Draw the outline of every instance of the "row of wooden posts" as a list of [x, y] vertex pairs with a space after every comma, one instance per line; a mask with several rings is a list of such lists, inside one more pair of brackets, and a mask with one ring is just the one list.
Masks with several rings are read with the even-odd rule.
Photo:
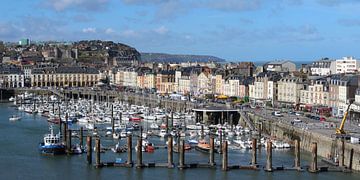
[[[260, 167], [257, 163], [257, 139], [254, 138], [252, 141], [252, 158], [250, 166], [229, 166], [228, 161], [228, 144], [225, 140], [222, 146], [222, 164], [221, 166], [224, 171], [231, 169], [252, 169], [256, 170]], [[180, 140], [179, 159], [178, 168], [181, 169], [196, 167], [200, 166], [205, 167], [215, 167], [216, 165], [214, 157], [215, 151], [214, 138], [210, 136], [210, 142], [209, 163], [205, 165], [193, 164], [185, 164], [185, 150], [184, 146], [185, 144], [184, 140]], [[263, 170], [270, 172], [276, 170], [281, 170], [281, 168], [274, 168], [272, 164], [272, 142], [268, 140], [267, 145], [267, 153], [266, 165]], [[139, 168], [146, 167], [155, 167], [155, 164], [151, 164], [145, 165], [142, 160], [142, 153], [141, 149], [142, 143], [142, 138], [138, 138], [137, 142], [137, 146], [138, 150], [136, 154], [137, 157], [135, 167]], [[173, 137], [169, 135], [167, 147], [168, 161], [164, 166], [170, 168], [174, 168], [175, 166], [173, 160]], [[127, 160], [123, 165], [119, 164], [119, 166], [133, 167], [132, 146], [132, 137], [130, 134], [127, 138]], [[312, 146], [312, 154], [311, 163], [308, 170], [310, 172], [317, 172], [319, 171], [317, 163], [317, 143], [313, 141]], [[295, 158], [293, 170], [302, 170], [300, 163], [300, 141], [295, 139]], [[99, 168], [105, 165], [109, 165], [109, 163], [102, 163], [100, 157], [100, 138], [95, 138], [95, 146], [96, 158], [95, 167]], [[92, 136], [87, 136], [87, 163], [92, 165]], [[116, 166], [115, 163], [110, 165]], [[351, 168], [351, 162], [349, 166]]]
[[[252, 158], [250, 166], [228, 166], [228, 145], [227, 141], [222, 141], [222, 138], [220, 138], [220, 148], [222, 152], [222, 170], [234, 169], [238, 168], [243, 169], [256, 169], [259, 167], [257, 163], [257, 139], [255, 138], [252, 139]], [[178, 168], [183, 169], [189, 167], [195, 167], [198, 166], [193, 164], [185, 165], [185, 151], [184, 147], [185, 145], [184, 140], [178, 141], [179, 161]], [[68, 154], [71, 154], [72, 140], [72, 130], [68, 128], [68, 124], [63, 122], [63, 140], [66, 145]], [[313, 141], [311, 148], [312, 149], [311, 154], [312, 154], [311, 163], [308, 170], [311, 172], [318, 172], [317, 157], [317, 143]], [[267, 144], [266, 155], [267, 153], [266, 165], [264, 169], [266, 171], [273, 171], [272, 160], [272, 142], [268, 140]], [[170, 168], [175, 167], [173, 161], [173, 137], [169, 135], [167, 148], [168, 152], [168, 161], [166, 166]], [[130, 134], [127, 138], [127, 162], [123, 165], [133, 167], [132, 150], [132, 137]], [[209, 163], [201, 166], [215, 167], [215, 161], [214, 156], [215, 152], [214, 137], [210, 137]], [[294, 165], [293, 169], [301, 170], [300, 161], [300, 140], [295, 140], [295, 154]], [[136, 154], [137, 158], [136, 163], [136, 167], [144, 167], [142, 160], [142, 153], [141, 149], [142, 143], [142, 139], [140, 136], [137, 141], [138, 150]], [[100, 139], [98, 136], [95, 140], [96, 162], [95, 167], [102, 167], [104, 164], [100, 160]], [[87, 136], [87, 161], [90, 165], [92, 162], [92, 136]], [[339, 166], [344, 168], [344, 159], [345, 147], [344, 140], [341, 140], [342, 144], [340, 152], [340, 161]], [[80, 128], [79, 136], [80, 148], [84, 149], [83, 148], [83, 127]], [[352, 161], [354, 152], [353, 149], [350, 152], [350, 158], [349, 162], [348, 169], [352, 170]]]

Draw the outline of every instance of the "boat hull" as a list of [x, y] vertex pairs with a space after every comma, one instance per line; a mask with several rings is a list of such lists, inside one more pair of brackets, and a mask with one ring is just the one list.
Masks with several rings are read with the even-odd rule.
[[40, 153], [46, 155], [60, 155], [65, 154], [65, 146], [63, 145], [49, 145], [47, 146], [40, 144], [39, 149]]

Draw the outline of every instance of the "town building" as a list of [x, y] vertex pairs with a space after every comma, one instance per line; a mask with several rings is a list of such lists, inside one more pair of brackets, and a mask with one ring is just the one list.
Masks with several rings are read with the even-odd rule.
[[360, 64], [359, 60], [356, 59], [352, 57], [343, 57], [343, 59], [337, 59], [336, 62], [336, 72], [337, 74], [342, 73], [354, 73], [358, 72], [359, 66], [360, 68]]
[[318, 61], [313, 62], [310, 66], [311, 75], [326, 76], [335, 73], [336, 69], [336, 61], [332, 60], [327, 59], [329, 58], [325, 58]]
[[282, 72], [291, 72], [296, 71], [296, 66], [293, 62], [286, 60], [282, 60], [284, 61], [274, 61], [266, 63], [263, 67], [265, 71], [269, 71]]
[[99, 75], [99, 71], [94, 68], [85, 67], [69, 66], [62, 66], [58, 67], [47, 67], [33, 68], [31, 76], [31, 86], [34, 87], [89, 87], [94, 86], [100, 81]]
[[21, 70], [21, 69], [13, 65], [7, 65], [1, 64], [0, 67], [0, 87], [7, 88], [13, 88], [24, 87], [25, 79], [24, 73]]

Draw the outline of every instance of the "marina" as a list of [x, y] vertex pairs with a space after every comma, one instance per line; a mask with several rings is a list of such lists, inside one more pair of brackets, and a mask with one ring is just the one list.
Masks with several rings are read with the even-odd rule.
[[[191, 173], [202, 173], [206, 176], [212, 174], [217, 178], [228, 177], [248, 176], [259, 180], [262, 174], [268, 171], [282, 171], [285, 173], [275, 172], [269, 176], [279, 177], [294, 175], [304, 177], [322, 177], [333, 178], [333, 172], [338, 176], [345, 176], [349, 178], [358, 178], [359, 174], [355, 173], [334, 172], [342, 170], [334, 166], [330, 166], [318, 159], [319, 164], [316, 172], [327, 170], [332, 172], [317, 173], [315, 176], [307, 172], [311, 170], [311, 153], [301, 152], [301, 156], [294, 157], [294, 147], [290, 148], [290, 144], [279, 140], [273, 140], [271, 144], [271, 156], [269, 156], [269, 142], [263, 136], [257, 141], [259, 133], [238, 125], [231, 127], [227, 125], [221, 125], [209, 126], [195, 122], [194, 114], [190, 113], [185, 114], [172, 112], [157, 108], [151, 109], [141, 106], [130, 105], [120, 102], [110, 104], [106, 102], [96, 103], [86, 100], [70, 100], [57, 103], [41, 99], [37, 99], [42, 105], [35, 104], [36, 113], [29, 113], [24, 110], [34, 108], [34, 103], [22, 104], [16, 108], [10, 104], [1, 104], [1, 110], [11, 114], [15, 114], [21, 117], [21, 121], [5, 126], [9, 130], [1, 132], [15, 131], [19, 133], [12, 134], [18, 136], [27, 136], [25, 145], [33, 147], [22, 153], [32, 156], [23, 155], [22, 158], [36, 158], [40, 165], [45, 162], [50, 163], [53, 169], [63, 169], [64, 163], [67, 164], [65, 169], [74, 168], [85, 176], [96, 179], [96, 177], [108, 178], [124, 173], [136, 179], [142, 179], [150, 173], [163, 174], [176, 179], [191, 178]], [[54, 156], [44, 156], [39, 153], [37, 145], [48, 131], [49, 125], [62, 132], [62, 144], [67, 146], [66, 155]], [[293, 164], [295, 158], [300, 163], [296, 166]], [[26, 128], [33, 136], [28, 138], [27, 133]], [[175, 114], [180, 118], [171, 118]], [[131, 120], [132, 117], [137, 117], [136, 121]], [[76, 177], [69, 175], [70, 180]], [[47, 121], [51, 118], [59, 120]], [[1, 123], [11, 123], [9, 120]], [[136, 169], [144, 168], [140, 171]]]

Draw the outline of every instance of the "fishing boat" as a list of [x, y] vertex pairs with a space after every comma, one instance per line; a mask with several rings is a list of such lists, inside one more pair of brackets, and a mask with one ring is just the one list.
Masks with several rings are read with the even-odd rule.
[[197, 146], [195, 146], [195, 149], [202, 152], [208, 153], [210, 150], [210, 145], [204, 140], [200, 140]]
[[56, 134], [54, 134], [52, 125], [51, 127], [50, 125], [50, 134], [45, 134], [44, 139], [43, 137], [43, 142], [39, 144], [39, 149], [42, 154], [56, 155], [65, 154], [65, 145], [61, 143], [60, 138], [60, 133]]
[[21, 119], [21, 117], [16, 115], [12, 115], [9, 119], [9, 121], [17, 121]]

